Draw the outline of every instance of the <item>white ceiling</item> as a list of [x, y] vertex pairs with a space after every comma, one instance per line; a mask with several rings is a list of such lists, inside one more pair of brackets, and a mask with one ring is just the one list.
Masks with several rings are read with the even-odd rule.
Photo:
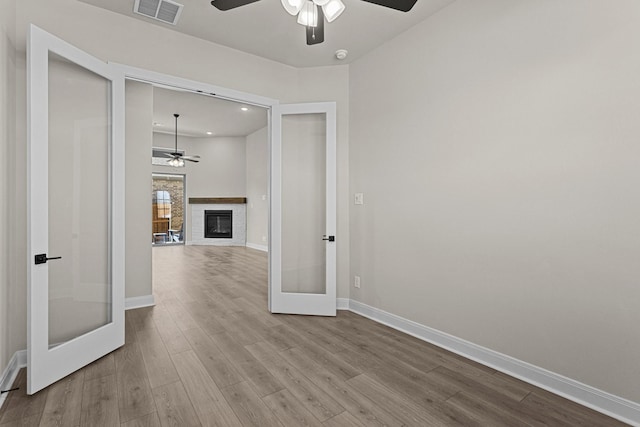
[[[245, 136], [267, 126], [267, 110], [263, 108], [225, 100], [206, 95], [189, 92], [154, 87], [153, 117], [154, 123], [154, 132], [174, 134], [175, 130], [175, 122], [174, 113], [180, 114], [178, 121], [178, 135], [204, 138], [228, 136]], [[212, 131], [213, 135], [207, 135], [206, 131]], [[248, 111], [242, 111], [243, 106]]]
[[[307, 46], [305, 27], [296, 23], [296, 18], [288, 14], [282, 6], [280, 0], [263, 0], [224, 12], [212, 7], [209, 0], [175, 0], [184, 6], [179, 22], [174, 26], [133, 13], [134, 0], [78, 0], [105, 9], [223, 45], [296, 67], [322, 66], [349, 63], [430, 16], [456, 0], [418, 0], [411, 12], [405, 13], [359, 0], [343, 0], [347, 9], [332, 23], [325, 22], [325, 42], [319, 45]], [[350, 52], [346, 60], [338, 61], [334, 54], [337, 49], [345, 49]]]

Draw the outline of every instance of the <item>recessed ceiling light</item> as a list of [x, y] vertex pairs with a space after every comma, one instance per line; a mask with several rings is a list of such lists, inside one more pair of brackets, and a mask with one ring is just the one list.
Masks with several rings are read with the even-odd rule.
[[206, 133], [207, 135], [211, 135], [214, 133], [210, 131], [207, 131]]
[[159, 127], [163, 126], [163, 124], [159, 122], [153, 122], [153, 126], [159, 126]]
[[241, 110], [246, 112], [247, 111], [250, 109], [247, 107], [241, 107]]

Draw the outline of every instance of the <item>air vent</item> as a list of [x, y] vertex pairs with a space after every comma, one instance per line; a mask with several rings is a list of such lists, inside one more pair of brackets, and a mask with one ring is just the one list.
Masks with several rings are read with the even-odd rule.
[[134, 12], [169, 24], [176, 25], [182, 11], [183, 5], [174, 2], [169, 0], [135, 0], [134, 8]]

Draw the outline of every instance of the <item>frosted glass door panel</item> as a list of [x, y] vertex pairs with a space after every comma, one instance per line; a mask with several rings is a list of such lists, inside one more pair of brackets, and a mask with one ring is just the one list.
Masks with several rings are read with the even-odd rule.
[[48, 157], [49, 257], [58, 256], [63, 258], [48, 262], [49, 288], [49, 347], [60, 344], [92, 331], [111, 322], [110, 195], [110, 81], [54, 54], [49, 53], [49, 144]]
[[326, 290], [326, 241], [322, 240], [327, 228], [326, 223], [326, 114], [297, 114], [282, 116], [282, 259], [282, 292], [324, 294]]

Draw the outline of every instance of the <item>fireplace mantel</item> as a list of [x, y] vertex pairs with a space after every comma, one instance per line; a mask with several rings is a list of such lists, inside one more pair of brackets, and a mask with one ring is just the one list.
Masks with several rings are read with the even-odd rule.
[[246, 197], [219, 197], [205, 198], [193, 197], [188, 199], [188, 204], [246, 204]]

